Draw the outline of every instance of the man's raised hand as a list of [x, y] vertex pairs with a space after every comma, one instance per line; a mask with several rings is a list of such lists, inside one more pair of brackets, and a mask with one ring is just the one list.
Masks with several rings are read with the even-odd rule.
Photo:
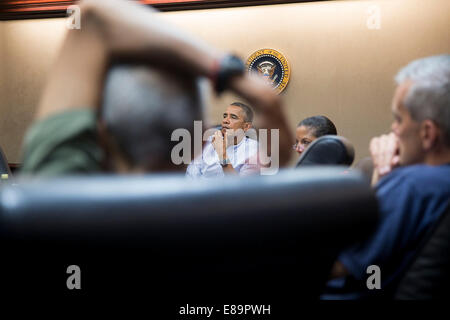
[[213, 146], [215, 150], [218, 155], [220, 161], [226, 159], [226, 154], [227, 140], [229, 139], [224, 139], [220, 130], [219, 130], [214, 133], [212, 141]]
[[399, 165], [399, 149], [398, 140], [394, 133], [373, 138], [370, 143], [370, 153], [373, 161], [374, 167], [374, 175], [376, 177], [373, 182], [377, 182], [378, 179], [384, 176], [392, 171], [392, 169]]

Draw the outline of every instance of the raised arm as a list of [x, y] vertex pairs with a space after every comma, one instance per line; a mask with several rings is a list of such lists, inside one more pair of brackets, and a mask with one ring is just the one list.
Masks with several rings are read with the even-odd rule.
[[182, 72], [186, 72], [201, 76], [208, 76], [213, 67], [216, 60], [221, 58], [222, 54], [213, 48], [169, 26], [158, 18], [153, 9], [130, 1], [120, 0], [86, 0], [80, 2], [81, 16], [81, 29], [68, 30], [67, 35], [54, 67], [51, 72], [45, 89], [39, 105], [38, 117], [44, 117], [56, 111], [61, 111], [73, 108], [89, 107], [94, 108], [99, 105], [105, 71], [112, 60], [119, 59], [142, 62], [157, 65], [165, 64]]
[[[100, 104], [101, 95], [105, 73], [110, 63], [117, 60], [139, 62], [166, 67], [177, 71], [214, 79], [217, 68], [225, 54], [160, 20], [152, 8], [131, 1], [119, 0], [85, 0], [80, 2], [81, 16], [81, 29], [68, 30], [67, 35], [43, 93], [38, 109], [37, 117], [42, 118], [54, 113], [76, 108], [97, 108]], [[228, 88], [249, 101], [261, 116], [263, 128], [280, 129], [280, 164], [285, 164], [289, 159], [289, 150], [292, 143], [287, 124], [281, 110], [281, 102], [278, 96], [263, 83], [250, 77], [246, 74], [231, 78]]]

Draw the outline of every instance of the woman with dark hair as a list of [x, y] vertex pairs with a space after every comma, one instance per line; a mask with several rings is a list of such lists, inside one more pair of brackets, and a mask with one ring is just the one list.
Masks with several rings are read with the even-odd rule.
[[324, 116], [312, 116], [314, 117], [309, 117], [303, 120], [297, 125], [296, 132], [296, 142], [293, 147], [296, 151], [300, 154], [315, 140], [320, 137], [326, 135], [337, 135], [337, 131], [335, 126], [331, 120]]

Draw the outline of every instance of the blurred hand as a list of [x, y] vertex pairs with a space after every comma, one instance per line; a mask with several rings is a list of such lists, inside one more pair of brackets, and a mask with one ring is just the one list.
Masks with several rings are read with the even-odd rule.
[[[278, 156], [280, 165], [287, 165], [290, 160], [293, 141], [292, 133], [286, 119], [282, 105], [283, 105], [281, 97], [269, 86], [267, 82], [256, 76], [247, 74], [241, 77], [234, 77], [230, 83], [230, 89], [242, 97], [251, 104], [255, 112], [255, 118], [252, 126], [264, 129], [268, 129], [268, 134], [267, 145], [263, 146], [260, 145], [260, 149], [266, 149], [259, 152], [266, 154], [273, 159]], [[272, 144], [271, 140], [272, 134], [272, 129], [277, 129], [279, 134], [277, 153], [272, 154]]]
[[398, 140], [394, 133], [389, 134], [378, 137], [373, 138], [370, 143], [370, 151], [374, 166], [374, 170], [378, 177], [379, 178], [391, 172], [393, 168], [399, 166], [399, 149]]

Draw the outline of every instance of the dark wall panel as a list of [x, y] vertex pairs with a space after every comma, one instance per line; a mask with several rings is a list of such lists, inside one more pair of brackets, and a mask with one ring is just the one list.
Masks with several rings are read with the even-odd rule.
[[[67, 7], [79, 2], [75, 0], [4, 0], [0, 6], [0, 20], [28, 19], [33, 18], [39, 18], [62, 17], [66, 16], [66, 11]], [[315, 0], [305, 0], [132, 0], [151, 5], [163, 11], [199, 9], [221, 8], [225, 7], [274, 4], [300, 2], [311, 2]]]

